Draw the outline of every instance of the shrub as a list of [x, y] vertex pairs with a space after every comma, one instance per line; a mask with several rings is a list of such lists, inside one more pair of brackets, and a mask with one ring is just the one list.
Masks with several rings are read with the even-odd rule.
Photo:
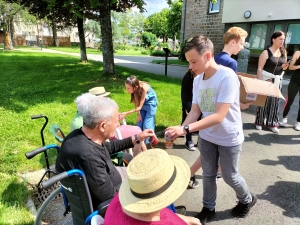
[[158, 46], [162, 48], [169, 48], [169, 44], [167, 43], [159, 43]]
[[155, 46], [155, 44], [157, 41], [157, 37], [152, 33], [148, 32], [144, 32], [141, 37], [142, 42], [144, 47], [150, 47], [151, 45]]
[[149, 55], [154, 56], [165, 56], [166, 54], [164, 51], [160, 50], [156, 50], [150, 53], [152, 54]]
[[141, 54], [144, 55], [149, 55], [150, 53], [150, 51], [145, 49], [141, 51]]

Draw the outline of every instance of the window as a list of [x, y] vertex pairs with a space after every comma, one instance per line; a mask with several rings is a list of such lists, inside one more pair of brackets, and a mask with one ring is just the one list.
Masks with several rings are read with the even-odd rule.
[[265, 45], [267, 30], [267, 24], [252, 24], [251, 27], [250, 32], [250, 36], [249, 41], [250, 47], [248, 48], [253, 49], [264, 49]]
[[215, 13], [219, 13], [220, 9], [220, 1], [222, 0], [216, 0], [218, 1], [214, 4], [210, 1], [212, 0], [209, 0], [209, 8], [208, 13], [211, 14]]
[[275, 24], [274, 28], [274, 32], [277, 31], [282, 31], [282, 24]]
[[233, 27], [238, 27], [243, 29], [247, 31], [247, 24], [245, 23], [241, 23], [237, 24], [233, 24]]
[[286, 34], [286, 38], [285, 43], [287, 46], [287, 50], [288, 56], [292, 56], [294, 53], [296, 51], [300, 49], [300, 23], [296, 24], [288, 24], [288, 30]]

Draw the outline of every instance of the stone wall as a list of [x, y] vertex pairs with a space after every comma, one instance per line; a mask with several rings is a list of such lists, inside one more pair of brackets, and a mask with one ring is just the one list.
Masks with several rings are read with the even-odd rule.
[[185, 40], [197, 35], [201, 34], [206, 36], [210, 38], [214, 44], [215, 48], [215, 54], [219, 52], [223, 49], [223, 45], [224, 25], [222, 22], [222, 18], [223, 4], [224, 0], [221, 0], [220, 12], [215, 14], [208, 14], [209, 0], [184, 0], [182, 18], [181, 40]]

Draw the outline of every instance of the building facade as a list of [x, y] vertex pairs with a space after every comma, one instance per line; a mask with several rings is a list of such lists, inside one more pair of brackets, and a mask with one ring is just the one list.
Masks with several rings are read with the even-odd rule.
[[217, 4], [212, 4], [210, 0], [183, 0], [182, 26], [181, 35], [181, 41], [185, 40], [193, 36], [201, 34], [208, 36], [213, 42], [215, 46], [215, 52], [217, 53], [223, 49], [223, 35], [227, 29], [233, 26], [237, 26], [243, 28], [248, 32], [248, 36], [246, 40], [250, 44], [249, 48], [251, 52], [251, 57], [258, 57], [261, 52], [270, 42], [271, 35], [277, 30], [281, 30], [286, 33], [285, 46], [287, 50], [289, 59], [297, 49], [300, 49], [300, 0], [227, 0], [217, 0]]

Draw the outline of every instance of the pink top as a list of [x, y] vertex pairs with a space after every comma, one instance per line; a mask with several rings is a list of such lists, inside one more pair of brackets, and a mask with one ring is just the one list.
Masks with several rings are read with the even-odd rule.
[[105, 225], [121, 225], [119, 224], [126, 225], [186, 225], [188, 224], [184, 221], [173, 212], [167, 208], [162, 209], [160, 213], [160, 216], [161, 220], [159, 221], [154, 221], [150, 222], [142, 221], [135, 219], [129, 216], [123, 212], [122, 208], [120, 203], [118, 193], [113, 199], [109, 206], [105, 215], [104, 224]]

